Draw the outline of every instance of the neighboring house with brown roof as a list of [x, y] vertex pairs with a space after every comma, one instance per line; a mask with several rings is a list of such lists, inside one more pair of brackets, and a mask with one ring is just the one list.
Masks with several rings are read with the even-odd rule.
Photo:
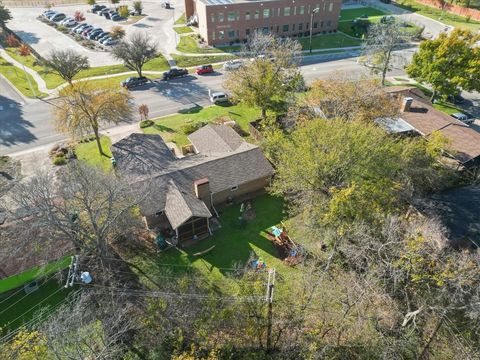
[[434, 132], [442, 134], [449, 142], [450, 151], [449, 156], [456, 160], [461, 168], [477, 171], [480, 165], [480, 133], [470, 127], [462, 122], [434, 108], [428, 101], [421, 97], [417, 88], [397, 87], [392, 87], [385, 90], [393, 96], [398, 98], [400, 104], [400, 112], [397, 118], [391, 119], [378, 119], [377, 122], [391, 132], [396, 133], [403, 132], [398, 129], [409, 131], [409, 127], [419, 134], [427, 138]]
[[179, 240], [187, 240], [210, 233], [209, 217], [216, 213], [215, 207], [233, 201], [242, 201], [265, 191], [265, 187], [270, 184], [273, 169], [259, 147], [244, 141], [232, 128], [222, 125], [208, 125], [191, 134], [189, 138], [195, 150], [195, 154], [178, 159], [167, 146], [159, 135], [143, 134], [132, 134], [112, 145], [112, 154], [116, 161], [118, 170], [129, 183], [148, 194], [138, 206], [148, 229], [159, 228], [165, 233], [174, 232]]

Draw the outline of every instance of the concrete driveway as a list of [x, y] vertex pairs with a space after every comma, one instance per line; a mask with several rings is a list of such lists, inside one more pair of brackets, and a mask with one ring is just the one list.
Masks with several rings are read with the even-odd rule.
[[[88, 57], [92, 66], [111, 65], [121, 63], [114, 59], [108, 51], [98, 51], [85, 48], [67, 35], [36, 19], [45, 9], [38, 8], [11, 8], [13, 18], [9, 23], [9, 28], [27, 43], [33, 47], [41, 56], [46, 57], [53, 48], [72, 49], [83, 55]], [[173, 29], [174, 17], [178, 18], [183, 12], [183, 0], [172, 0], [173, 9], [163, 9], [160, 2], [153, 2], [143, 1], [144, 12], [147, 16], [136, 23], [127, 25], [109, 20], [89, 11], [90, 5], [69, 5], [53, 7], [57, 11], [62, 12], [71, 17], [78, 10], [83, 12], [86, 18], [85, 22], [108, 31], [114, 26], [118, 25], [124, 28], [128, 34], [138, 31], [145, 31], [158, 42], [160, 51], [167, 56], [176, 46], [176, 37]], [[131, 1], [125, 1], [125, 4], [132, 8]]]

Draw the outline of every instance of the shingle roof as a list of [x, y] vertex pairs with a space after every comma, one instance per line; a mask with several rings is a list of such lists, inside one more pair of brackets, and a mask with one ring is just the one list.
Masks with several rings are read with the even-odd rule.
[[233, 152], [239, 150], [241, 147], [246, 149], [252, 147], [253, 145], [247, 143], [229, 126], [209, 124], [187, 136], [199, 154], [200, 153], [229, 152]]
[[212, 216], [210, 212], [203, 201], [200, 200], [187, 191], [183, 190], [177, 186], [173, 180], [170, 180], [167, 187], [165, 203], [165, 214], [173, 229], [176, 229], [192, 217], [204, 217], [209, 218]]

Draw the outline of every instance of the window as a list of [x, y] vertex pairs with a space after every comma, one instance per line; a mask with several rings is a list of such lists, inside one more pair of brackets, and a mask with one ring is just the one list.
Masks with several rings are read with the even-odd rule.
[[266, 35], [267, 34], [269, 33], [269, 28], [268, 27], [264, 27], [262, 30], [262, 33]]
[[332, 12], [333, 8], [333, 2], [329, 3], [329, 10], [327, 11]]
[[306, 26], [306, 30], [309, 30], [309, 24], [307, 21]]
[[234, 186], [232, 187], [231, 187], [230, 191], [233, 191], [231, 192], [238, 190], [238, 186]]
[[250, 13], [251, 12], [247, 11], [245, 13], [245, 20], [250, 20]]
[[158, 217], [162, 215], [163, 215], [163, 211], [159, 211], [155, 213], [155, 216]]
[[318, 23], [316, 22], [314, 22], [313, 27], [315, 30], [318, 26]]
[[285, 7], [284, 10], [284, 16], [290, 16], [291, 10], [291, 8], [289, 7]]
[[224, 39], [224, 31], [222, 30], [220, 31], [219, 32], [219, 39]]
[[259, 19], [259, 14], [260, 14], [259, 10], [256, 10], [254, 14], [254, 19]]
[[322, 20], [320, 23], [320, 27], [323, 28], [324, 24], [324, 23]]
[[234, 12], [229, 12], [228, 15], [228, 21], [235, 21], [236, 19], [236, 13]]
[[289, 25], [283, 25], [282, 28], [283, 33], [284, 32], [288, 32], [289, 30]]
[[295, 31], [295, 24], [293, 24], [292, 27], [292, 31]]
[[224, 14], [223, 12], [219, 12], [218, 15], [218, 20], [219, 22], [223, 22], [224, 20]]
[[331, 21], [329, 21], [331, 20], [327, 21], [326, 26], [329, 27], [331, 26]]
[[298, 24], [298, 30], [301, 31], [303, 30], [303, 23], [299, 23], [301, 24]]
[[246, 36], [249, 36], [250, 34], [250, 29], [246, 29]]
[[276, 30], [277, 34], [279, 31], [279, 25], [277, 25]]
[[269, 18], [270, 14], [270, 9], [263, 9], [263, 17], [264, 19]]
[[230, 38], [234, 38], [235, 36], [235, 30], [229, 30], [228, 33], [228, 37]]
[[215, 13], [211, 13], [211, 22], [215, 22]]
[[300, 6], [299, 9], [299, 14], [302, 15], [305, 13], [305, 6]]

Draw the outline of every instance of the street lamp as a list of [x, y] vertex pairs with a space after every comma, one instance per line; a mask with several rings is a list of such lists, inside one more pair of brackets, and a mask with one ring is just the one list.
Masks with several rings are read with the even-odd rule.
[[314, 14], [319, 12], [321, 10], [318, 8], [316, 8], [311, 11], [310, 24], [310, 28], [309, 45], [309, 52], [312, 53], [312, 42], [313, 24], [313, 16]]

